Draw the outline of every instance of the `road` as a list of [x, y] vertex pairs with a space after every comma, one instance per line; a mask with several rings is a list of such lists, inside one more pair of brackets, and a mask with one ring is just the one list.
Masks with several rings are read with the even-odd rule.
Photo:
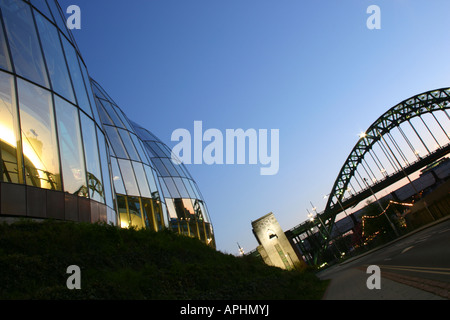
[[[365, 280], [371, 275], [366, 273], [368, 265], [378, 265], [381, 270], [382, 282], [393, 287], [394, 282], [409, 286], [402, 288], [402, 298], [408, 298], [407, 290], [411, 287], [448, 299], [450, 299], [450, 218], [440, 223], [419, 231], [363, 256], [335, 266], [318, 273], [319, 277], [323, 279], [332, 279], [333, 289], [333, 298], [340, 299], [340, 293], [343, 299], [352, 298], [350, 292], [354, 292], [355, 297], [363, 299], [366, 294], [372, 298], [376, 296], [367, 289]], [[343, 286], [354, 289], [348, 289], [346, 296]]]

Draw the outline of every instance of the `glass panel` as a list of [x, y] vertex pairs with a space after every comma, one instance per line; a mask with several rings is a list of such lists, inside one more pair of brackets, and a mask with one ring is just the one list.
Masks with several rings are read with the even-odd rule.
[[166, 158], [162, 158], [161, 160], [164, 164], [165, 167], [168, 171], [170, 175], [170, 176], [174, 177], [178, 177], [179, 175], [178, 171], [175, 168], [173, 163], [170, 159]]
[[47, 17], [52, 21], [53, 21], [53, 18], [47, 5], [46, 0], [30, 0], [30, 1], [34, 7], [38, 9], [40, 11]]
[[171, 221], [178, 220], [177, 214], [173, 203], [173, 199], [168, 199], [166, 203], [167, 204], [168, 214]]
[[153, 158], [152, 160], [158, 171], [159, 175], [165, 177], [170, 176], [169, 172], [168, 171], [163, 164], [160, 158]]
[[18, 85], [23, 151], [25, 166], [27, 184], [47, 189], [61, 190], [59, 163], [56, 133], [51, 95], [48, 91], [38, 87], [22, 79], [18, 79]]
[[10, 75], [0, 71], [0, 157], [1, 161], [0, 168], [0, 181], [19, 183], [17, 156], [18, 130], [18, 121], [15, 98], [14, 85], [14, 78]]
[[[153, 170], [148, 166], [144, 165], [144, 168], [146, 175], [147, 180], [150, 187], [151, 193], [154, 194], [154, 193], [159, 191], [159, 190], [156, 185], [154, 176], [153, 175]], [[152, 198], [155, 198], [153, 195]]]
[[109, 125], [114, 126], [114, 123], [107, 113], [106, 111], [100, 102], [99, 98], [98, 100], [97, 98], [95, 101], [97, 109], [101, 118], [101, 123]]
[[99, 85], [99, 84], [94, 81], [90, 81], [92, 82], [92, 88], [94, 95], [98, 98], [105, 100], [109, 100], [105, 95], [105, 94], [101, 89]]
[[104, 192], [100, 165], [100, 161], [97, 142], [95, 125], [91, 119], [84, 114], [80, 112], [81, 119], [82, 135], [83, 139], [86, 167], [88, 184], [89, 192], [89, 197], [94, 200], [101, 202], [104, 202]]
[[97, 126], [97, 134], [99, 149], [100, 158], [102, 169], [103, 184], [104, 188], [106, 204], [112, 208], [114, 207], [111, 180], [111, 173], [108, 160], [108, 148], [106, 144], [106, 140], [104, 135]]
[[194, 192], [194, 198], [201, 199], [202, 199], [201, 195], [199, 194], [198, 189], [196, 183], [192, 180], [188, 180], [191, 185], [192, 189]]
[[117, 200], [119, 215], [119, 219], [120, 227], [123, 228], [128, 228], [131, 222], [130, 221], [127, 208], [127, 201], [126, 196], [121, 195], [117, 195]]
[[173, 182], [172, 178], [163, 178], [164, 182], [167, 187], [169, 191], [171, 199], [172, 198], [181, 198], [180, 194], [179, 194], [174, 182]]
[[149, 156], [149, 157], [153, 158], [156, 157], [156, 154], [152, 149], [149, 143], [145, 141], [143, 141], [144, 147], [147, 152]]
[[84, 159], [78, 114], [78, 109], [72, 105], [58, 97], [55, 97], [55, 107], [57, 119], [57, 123], [60, 151], [62, 171], [62, 175], [64, 187], [64, 191], [73, 194], [84, 197], [88, 197]]
[[178, 190], [181, 197], [182, 198], [189, 198], [189, 195], [185, 187], [181, 178], [173, 178], [173, 180]]
[[55, 1], [56, 0], [47, 0], [48, 4], [51, 10], [56, 23], [59, 29], [69, 38], [69, 36], [68, 31], [66, 26], [66, 22], [62, 15], [60, 9], [59, 11], [59, 7]]
[[95, 101], [92, 90], [91, 81], [87, 71], [86, 67], [82, 61], [78, 55], [78, 57], [79, 65], [82, 71], [83, 76], [85, 85], [90, 102], [93, 110], [92, 110], [94, 117], [95, 120], [99, 123], [100, 123], [100, 119], [98, 113], [97, 108], [93, 107], [95, 106]]
[[110, 102], [103, 100], [104, 99], [99, 99], [99, 100], [105, 109], [105, 110], [114, 123], [115, 126], [118, 127], [125, 128], [121, 120], [118, 116]]
[[201, 213], [203, 217], [204, 221], [209, 223], [210, 221], [207, 210], [206, 211], [206, 207], [204, 203], [202, 202], [204, 201], [198, 201], [199, 205], [201, 209]]
[[119, 135], [116, 128], [108, 126], [105, 126], [105, 129], [112, 146], [117, 157], [122, 158], [129, 158], [126, 152], [125, 148]]
[[163, 180], [163, 178], [158, 178], [158, 181], [160, 181], [160, 189], [162, 193], [161, 198], [163, 199], [168, 198], [172, 197], [171, 196], [167, 188], [166, 184]]
[[134, 162], [133, 160], [132, 164], [138, 184], [141, 196], [144, 197], [150, 198], [151, 197], [151, 193], [147, 181], [143, 167], [142, 163]]
[[2, 23], [0, 23], [0, 68], [2, 68], [9, 71], [12, 71], [11, 66], [11, 64], [7, 47], [6, 37], [5, 37]]
[[3, 15], [10, 44], [11, 53], [14, 58], [14, 64], [16, 73], [30, 80], [48, 88], [49, 84], [41, 49], [39, 43], [33, 20], [30, 6], [24, 2], [20, 1], [0, 0], [0, 5]]
[[170, 154], [168, 155], [159, 147], [159, 143], [154, 142], [150, 142], [150, 145], [155, 154], [159, 157], [167, 158], [168, 156], [170, 159]]
[[61, 37], [71, 76], [78, 104], [82, 110], [86, 112], [89, 115], [93, 115], [91, 110], [83, 78], [82, 73], [79, 66], [76, 52], [73, 46], [69, 42], [65, 37]]
[[142, 147], [141, 143], [137, 137], [137, 136], [131, 133], [130, 134], [130, 135], [133, 141], [135, 147], [140, 157], [142, 162], [146, 164], [151, 164], [148, 159], [146, 154]]
[[128, 131], [121, 129], [117, 129], [127, 150], [131, 160], [141, 161], [128, 132]]
[[116, 106], [113, 108], [115, 109], [117, 114], [121, 120], [122, 122], [125, 126], [130, 132], [134, 132], [134, 130], [130, 124], [127, 118], [121, 110]]
[[144, 198], [141, 198], [143, 212], [146, 225], [150, 230], [156, 231], [160, 230], [154, 218], [153, 211], [153, 207], [152, 200]]
[[119, 168], [118, 163], [116, 158], [111, 158], [111, 164], [113, 175], [113, 180], [116, 193], [125, 194], [126, 194], [125, 188], [123, 182], [121, 173]]
[[144, 228], [145, 226], [143, 216], [142, 218], [140, 199], [137, 197], [128, 197], [128, 208], [129, 212], [130, 224], [134, 227], [140, 228]]
[[186, 189], [188, 193], [188, 198], [195, 199], [193, 198], [197, 198], [195, 192], [194, 192], [190, 183], [188, 179], [182, 179], [183, 182]]
[[75, 104], [75, 99], [66, 63], [57, 29], [46, 19], [40, 14], [36, 12], [36, 20], [42, 45], [44, 52], [48, 70], [52, 85], [53, 91], [63, 96]]
[[136, 196], [140, 196], [139, 190], [135, 178], [131, 163], [129, 160], [118, 159], [119, 166], [121, 171], [126, 191], [127, 191], [127, 195]]

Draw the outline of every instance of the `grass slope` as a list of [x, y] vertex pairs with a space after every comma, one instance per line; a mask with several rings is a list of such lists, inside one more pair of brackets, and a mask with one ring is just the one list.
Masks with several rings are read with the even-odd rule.
[[[286, 271], [266, 265], [259, 261], [249, 257], [237, 257], [214, 250], [195, 239], [179, 236], [169, 231], [158, 232], [124, 229], [102, 224], [87, 224], [46, 221], [41, 223], [23, 221], [10, 225], [0, 223], [0, 299], [156, 299], [237, 300], [249, 299], [266, 300], [321, 299], [328, 282], [319, 281], [312, 272]], [[69, 265], [78, 265], [81, 269], [81, 290], [69, 290], [65, 284], [69, 276], [66, 272]]]

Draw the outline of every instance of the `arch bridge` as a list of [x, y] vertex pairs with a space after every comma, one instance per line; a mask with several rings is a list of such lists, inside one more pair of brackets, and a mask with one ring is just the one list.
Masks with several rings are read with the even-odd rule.
[[[449, 135], [450, 119], [448, 112], [450, 105], [450, 88], [443, 88], [422, 93], [405, 100], [391, 108], [374, 122], [367, 130], [359, 135], [359, 139], [344, 163], [330, 192], [324, 211], [315, 215], [311, 215], [311, 219], [286, 232], [291, 241], [299, 246], [302, 252], [307, 251], [316, 264], [319, 254], [327, 249], [332, 242], [337, 216], [360, 205], [363, 200], [370, 198], [377, 200], [377, 193], [394, 188], [395, 184], [402, 180], [413, 188], [415, 194], [419, 194], [422, 190], [418, 190], [412, 180], [414, 173], [432, 163], [446, 156], [450, 150], [450, 139]], [[304, 240], [311, 237], [315, 233], [315, 241], [310, 241], [308, 250], [303, 246]], [[354, 222], [357, 220], [351, 215]]]

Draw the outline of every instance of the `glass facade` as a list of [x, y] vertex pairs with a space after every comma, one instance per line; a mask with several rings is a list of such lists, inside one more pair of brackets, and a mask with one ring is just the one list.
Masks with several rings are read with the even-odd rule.
[[147, 228], [156, 231], [169, 228], [181, 234], [197, 238], [215, 248], [213, 229], [205, 203], [194, 180], [184, 166], [171, 161], [169, 148], [145, 128], [130, 121], [123, 112], [100, 85], [89, 77], [88, 70], [80, 54], [71, 32], [67, 29], [64, 15], [56, 0], [0, 0], [0, 216], [22, 216], [91, 222], [102, 221], [123, 227]]
[[[43, 218], [47, 217], [89, 222], [102, 221], [117, 224], [115, 209], [106, 139], [97, 111], [87, 71], [71, 33], [67, 30], [61, 9], [55, 0], [24, 1], [20, 0], [0, 0], [0, 103], [1, 215], [6, 216], [22, 215]], [[23, 210], [11, 210], [19, 199], [24, 201]], [[8, 190], [15, 189], [14, 197], [8, 197]], [[39, 200], [39, 204], [33, 202], [35, 198]]]
[[143, 144], [156, 170], [168, 210], [169, 227], [173, 230], [182, 234], [199, 238], [204, 242], [215, 246], [212, 223], [204, 200], [196, 183], [184, 165], [179, 160], [172, 158], [172, 154], [170, 148], [150, 132], [132, 121], [132, 124], [138, 135], [144, 143]]

